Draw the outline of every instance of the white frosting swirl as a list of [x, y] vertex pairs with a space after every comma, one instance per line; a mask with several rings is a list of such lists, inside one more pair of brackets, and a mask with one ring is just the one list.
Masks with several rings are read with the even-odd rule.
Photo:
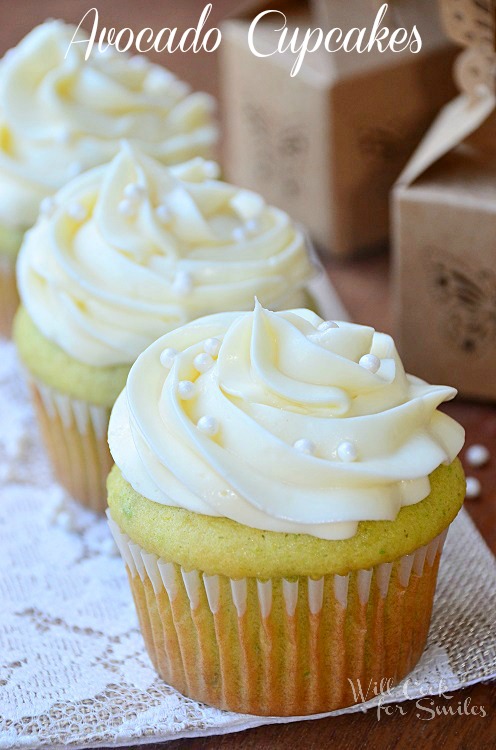
[[189, 87], [163, 68], [140, 56], [132, 58], [124, 53], [103, 54], [95, 47], [88, 60], [84, 61], [85, 47], [80, 44], [69, 46], [76, 29], [59, 21], [49, 21], [36, 28], [0, 61], [0, 222], [10, 226], [31, 226], [36, 218], [40, 201], [80, 172], [108, 161], [114, 156], [123, 137], [132, 141], [165, 163], [177, 163], [193, 157], [209, 155], [216, 138], [216, 128], [212, 122], [213, 99], [204, 93], [189, 93]]
[[302, 233], [296, 229], [286, 213], [266, 205], [260, 196], [214, 179], [218, 166], [200, 158], [169, 168], [123, 144], [120, 151], [110, 164], [88, 171], [58, 193], [53, 211], [41, 216], [34, 228], [26, 234], [18, 261], [18, 285], [23, 304], [41, 332], [77, 360], [96, 366], [131, 363], [155, 338], [197, 317], [214, 312], [236, 309], [250, 310], [256, 293], [265, 304], [275, 304], [313, 274]]
[[[134, 489], [153, 501], [212, 516], [223, 516], [250, 527], [283, 532], [304, 533], [327, 539], [345, 539], [355, 534], [359, 520], [394, 520], [402, 506], [418, 502], [430, 494], [429, 474], [443, 462], [452, 462], [464, 443], [464, 428], [436, 408], [457, 394], [453, 388], [430, 385], [405, 373], [391, 337], [364, 326], [340, 322], [338, 327], [325, 326], [317, 315], [307, 310], [270, 313], [257, 304], [253, 313], [218, 314], [198, 320], [161, 338], [144, 352], [131, 369], [127, 385], [114, 407], [110, 422], [109, 443], [114, 460]], [[200, 355], [206, 350], [214, 353], [213, 362]]]

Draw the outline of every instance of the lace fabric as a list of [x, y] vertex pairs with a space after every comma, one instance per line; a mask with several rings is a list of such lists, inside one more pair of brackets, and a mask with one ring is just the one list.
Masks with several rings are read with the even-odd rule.
[[[28, 396], [12, 344], [0, 340], [0, 749], [117, 746], [231, 732], [264, 724], [295, 720], [240, 715], [219, 711], [184, 697], [158, 679], [145, 653], [123, 564], [113, 543], [106, 521], [73, 503], [55, 483], [40, 444]], [[407, 680], [381, 697], [336, 713], [362, 710], [376, 705], [445, 692], [496, 676], [496, 562], [465, 512], [461, 513], [449, 533], [443, 558], [428, 645], [420, 663]]]

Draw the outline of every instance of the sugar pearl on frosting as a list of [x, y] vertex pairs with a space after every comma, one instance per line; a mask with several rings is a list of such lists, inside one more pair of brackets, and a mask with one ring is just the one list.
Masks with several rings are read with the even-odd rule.
[[81, 163], [77, 161], [72, 161], [68, 166], [67, 172], [69, 177], [71, 179], [79, 175], [83, 170], [82, 164]]
[[55, 210], [56, 206], [56, 202], [53, 197], [47, 196], [41, 201], [40, 206], [40, 213], [45, 216], [51, 216]]
[[161, 223], [165, 224], [169, 222], [171, 218], [171, 213], [168, 207], [164, 204], [160, 204], [155, 208], [155, 213], [158, 219]]
[[193, 363], [195, 368], [198, 372], [203, 373], [207, 372], [213, 365], [214, 361], [211, 355], [204, 352], [195, 356]]
[[84, 205], [78, 202], [74, 202], [69, 205], [67, 209], [67, 213], [77, 222], [82, 222], [87, 216], [87, 211]]
[[297, 451], [305, 454], [312, 455], [315, 453], [316, 447], [314, 443], [310, 440], [305, 438], [301, 438], [294, 443], [294, 447]]
[[180, 396], [183, 400], [188, 400], [192, 398], [195, 394], [195, 385], [192, 381], [184, 380], [178, 383], [178, 392]]
[[344, 462], [352, 462], [357, 460], [358, 456], [357, 448], [353, 442], [349, 441], [343, 441], [338, 445], [337, 450], [337, 454], [340, 460]]
[[205, 161], [203, 168], [205, 176], [209, 178], [214, 179], [218, 178], [220, 174], [220, 170], [219, 166], [216, 162], [212, 161]]
[[63, 128], [58, 131], [55, 137], [55, 140], [62, 145], [66, 145], [70, 143], [72, 138], [72, 132], [67, 128]]
[[214, 436], [218, 433], [219, 429], [219, 425], [217, 420], [213, 417], [209, 416], [203, 416], [197, 421], [197, 426], [200, 431], [210, 436]]
[[255, 234], [258, 232], [260, 225], [259, 220], [254, 218], [247, 221], [245, 225], [245, 229], [247, 233], [251, 234]]
[[180, 295], [185, 295], [192, 291], [193, 284], [191, 276], [188, 272], [184, 271], [178, 271], [173, 282], [173, 289], [176, 293]]
[[376, 355], [372, 354], [366, 354], [361, 357], [359, 361], [360, 366], [374, 374], [378, 371], [381, 365], [380, 359]]
[[466, 497], [469, 499], [474, 499], [479, 497], [481, 492], [481, 484], [479, 480], [475, 477], [466, 477]]
[[204, 351], [213, 357], [216, 357], [218, 354], [220, 349], [221, 343], [218, 338], [208, 338], [204, 343]]
[[160, 362], [165, 368], [170, 369], [172, 366], [174, 360], [178, 353], [177, 349], [171, 348], [167, 348], [162, 351], [160, 358]]
[[246, 239], [246, 231], [244, 227], [242, 226], [237, 226], [239, 227], [235, 227], [232, 231], [232, 238], [236, 241], [241, 241], [245, 239]]
[[128, 199], [130, 198], [125, 198], [119, 202], [118, 206], [118, 210], [120, 214], [129, 218], [135, 216], [136, 212], [136, 206], [135, 201]]
[[124, 196], [128, 199], [132, 201], [139, 201], [145, 197], [146, 193], [146, 189], [141, 185], [137, 183], [130, 183], [125, 186], [124, 191]]
[[466, 460], [469, 465], [473, 467], [481, 467], [489, 461], [490, 457], [490, 453], [487, 447], [483, 445], [479, 444], [473, 444], [467, 448], [465, 455]]
[[319, 323], [318, 330], [321, 331], [326, 331], [330, 329], [337, 328], [339, 328], [338, 324], [334, 321], [325, 321], [320, 324]]

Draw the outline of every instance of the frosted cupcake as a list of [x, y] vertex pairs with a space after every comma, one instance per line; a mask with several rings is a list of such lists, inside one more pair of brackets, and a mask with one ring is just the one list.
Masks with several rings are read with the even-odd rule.
[[287, 305], [288, 293], [306, 299], [304, 286], [314, 273], [302, 234], [285, 213], [267, 205], [260, 196], [216, 180], [217, 164], [199, 158], [171, 169], [124, 144], [112, 163], [84, 173], [56, 195], [52, 206], [26, 235], [18, 260], [18, 282], [22, 303], [15, 325], [15, 340], [30, 377], [44, 435], [59, 479], [76, 498], [101, 511], [106, 507], [105, 479], [111, 465], [106, 438], [109, 410], [125, 384], [129, 368], [139, 354], [159, 336], [199, 316], [232, 308], [251, 309], [255, 293], [266, 304]]
[[126, 138], [166, 164], [177, 163], [196, 156], [209, 156], [216, 139], [216, 129], [212, 119], [213, 101], [207, 94], [189, 92], [188, 86], [161, 67], [150, 63], [143, 57], [130, 57], [122, 53], [102, 54], [96, 50], [84, 61], [85, 45], [69, 46], [76, 29], [59, 21], [50, 21], [36, 28], [0, 61], [0, 333], [8, 334], [18, 300], [14, 276], [15, 258], [25, 231], [34, 224], [40, 205], [49, 207], [49, 196], [80, 172], [110, 160], [117, 152], [120, 138]]
[[159, 339], [138, 358], [111, 415], [109, 441], [115, 464], [108, 481], [110, 525], [125, 561], [145, 642], [153, 664], [164, 680], [192, 698], [226, 709], [257, 714], [304, 715], [337, 709], [353, 703], [353, 686], [400, 681], [419, 660], [427, 635], [440, 556], [447, 530], [463, 503], [465, 483], [458, 455], [464, 440], [463, 428], [436, 408], [455, 395], [455, 389], [428, 384], [405, 373], [391, 337], [364, 326], [326, 322], [306, 309], [271, 314], [258, 304], [253, 312], [207, 316]]

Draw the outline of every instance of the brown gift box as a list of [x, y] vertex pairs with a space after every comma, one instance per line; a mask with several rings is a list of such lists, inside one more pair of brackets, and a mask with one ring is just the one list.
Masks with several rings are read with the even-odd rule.
[[478, 59], [475, 48], [471, 48], [462, 54], [457, 63], [457, 80], [464, 93], [444, 108], [400, 177], [393, 193], [392, 209], [394, 261], [393, 267], [396, 338], [406, 368], [428, 381], [453, 384], [465, 396], [496, 400], [496, 272], [496, 127], [495, 98], [490, 88], [489, 67], [484, 49]]
[[[453, 51], [438, 23], [436, 5], [430, 0], [408, 0], [408, 12], [400, 23], [409, 29], [416, 23], [424, 42], [420, 53], [404, 52], [327, 52], [323, 47], [307, 55], [300, 71], [294, 78], [289, 75], [296, 57], [289, 51], [258, 59], [248, 47], [248, 29], [253, 18], [263, 9], [283, 9], [290, 27], [315, 28], [319, 25], [326, 31], [335, 26], [348, 30], [354, 26], [371, 28], [380, 4], [371, 0], [323, 1], [313, 4], [314, 15], [306, 3], [252, 3], [248, 12], [224, 23], [221, 51], [221, 75], [225, 124], [225, 172], [228, 179], [260, 192], [271, 202], [286, 210], [296, 219], [306, 224], [315, 242], [334, 255], [343, 256], [380, 247], [388, 237], [388, 195], [392, 185], [435, 114], [456, 92], [451, 75]], [[255, 35], [257, 49], [274, 49], [274, 29], [280, 22], [259, 23]], [[400, 17], [389, 12], [384, 21], [389, 27], [399, 24]]]

